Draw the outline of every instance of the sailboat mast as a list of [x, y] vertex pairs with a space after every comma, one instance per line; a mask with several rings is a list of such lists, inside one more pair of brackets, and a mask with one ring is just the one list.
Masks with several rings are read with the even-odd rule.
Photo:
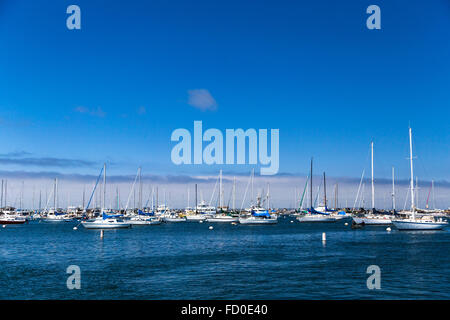
[[436, 209], [435, 203], [435, 199], [434, 186], [434, 180], [432, 180], [432, 201], [433, 209]]
[[310, 171], [310, 199], [311, 211], [313, 208], [313, 188], [312, 184], [313, 180], [312, 175], [313, 177], [313, 158], [311, 158]]
[[117, 185], [116, 188], [116, 194], [117, 206], [117, 210], [120, 211], [120, 202], [119, 193], [119, 189]]
[[325, 172], [323, 173], [324, 183], [324, 204], [325, 208], [327, 208], [327, 204], [326, 191], [326, 181]]
[[57, 202], [57, 178], [55, 178], [54, 183], [54, 208], [56, 212]]
[[251, 200], [253, 203], [254, 199], [254, 169], [252, 169], [251, 182]]
[[415, 218], [415, 207], [414, 188], [414, 184], [413, 165], [412, 144], [412, 130], [413, 129], [409, 128], [409, 132], [410, 152], [410, 165], [411, 178], [410, 180], [411, 204], [412, 216], [414, 220]]
[[195, 211], [197, 214], [198, 201], [198, 199], [197, 194], [198, 196], [197, 184], [195, 184]]
[[232, 206], [233, 204], [233, 210], [235, 210], [236, 206], [235, 207], [236, 195], [236, 177], [234, 177], [233, 180], [233, 201]]
[[38, 213], [42, 212], [41, 211], [41, 204], [42, 194], [40, 189], [39, 194], [39, 202]]
[[393, 166], [392, 168], [392, 205], [394, 212], [396, 207], [395, 200], [395, 170]]
[[142, 186], [141, 171], [141, 167], [139, 167], [139, 185], [138, 206], [139, 206], [138, 210], [141, 210], [142, 208]]
[[375, 211], [374, 194], [374, 166], [373, 149], [373, 140], [371, 143], [371, 182], [372, 200], [372, 210]]
[[104, 169], [103, 176], [103, 190], [102, 205], [102, 209], [106, 208], [105, 207], [106, 199], [106, 163], [104, 163], [103, 171]]
[[219, 185], [219, 206], [221, 209], [223, 204], [222, 199], [223, 201], [222, 196], [222, 170], [220, 170], [220, 174], [219, 179], [220, 180]]

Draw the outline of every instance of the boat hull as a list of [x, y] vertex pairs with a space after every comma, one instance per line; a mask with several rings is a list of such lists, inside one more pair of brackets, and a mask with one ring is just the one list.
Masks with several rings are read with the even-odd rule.
[[390, 225], [392, 224], [392, 220], [391, 219], [381, 218], [374, 218], [356, 217], [352, 217], [353, 221], [357, 224], [372, 225], [379, 225], [381, 226], [386, 225]]
[[196, 222], [205, 220], [209, 217], [208, 216], [198, 215], [186, 215], [186, 221], [194, 221]]
[[15, 224], [23, 224], [27, 222], [26, 220], [0, 220], [0, 225]]
[[126, 222], [130, 224], [133, 226], [138, 226], [153, 225], [157, 225], [161, 224], [161, 220], [130, 220]]
[[87, 229], [115, 229], [130, 228], [131, 226], [131, 224], [127, 223], [120, 223], [122, 222], [114, 223], [108, 223], [90, 222], [82, 222], [81, 224]]
[[445, 226], [449, 225], [447, 223], [433, 222], [408, 221], [394, 220], [393, 225], [399, 230], [442, 230]]
[[297, 217], [297, 221], [307, 223], [313, 223], [311, 222], [318, 223], [330, 223], [338, 221], [334, 218], [329, 216], [323, 216], [315, 215], [313, 216], [301, 216]]
[[275, 218], [254, 219], [251, 218], [239, 218], [239, 222], [240, 224], [249, 225], [258, 225], [277, 224], [278, 222], [279, 221]]
[[231, 217], [217, 217], [207, 218], [206, 220], [207, 222], [216, 223], [225, 223], [238, 222], [239, 220], [239, 218], [229, 216]]
[[172, 223], [184, 222], [188, 221], [184, 218], [172, 218], [166, 217], [162, 219], [164, 220], [162, 221]]

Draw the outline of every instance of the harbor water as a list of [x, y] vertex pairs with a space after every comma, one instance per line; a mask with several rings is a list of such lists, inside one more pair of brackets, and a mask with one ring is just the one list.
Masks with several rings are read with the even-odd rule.
[[[450, 230], [430, 232], [414, 232], [386, 231], [386, 227], [367, 227], [353, 230], [342, 221], [334, 223], [301, 224], [291, 217], [281, 217], [278, 224], [257, 226], [202, 223], [170, 223], [119, 230], [105, 230], [102, 239], [99, 230], [73, 229], [77, 222], [46, 223], [32, 222], [22, 225], [9, 225], [0, 229], [0, 299], [450, 299]], [[69, 265], [79, 265], [81, 288], [69, 290], [65, 284], [69, 275], [66, 270]], [[369, 290], [367, 284], [367, 268], [372, 265], [380, 266], [381, 288]], [[327, 242], [322, 241], [323, 232]]]

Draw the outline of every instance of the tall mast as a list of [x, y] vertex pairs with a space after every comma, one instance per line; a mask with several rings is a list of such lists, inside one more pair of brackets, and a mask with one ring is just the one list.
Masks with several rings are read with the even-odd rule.
[[392, 168], [392, 205], [394, 212], [396, 207], [395, 200], [395, 170], [393, 166]]
[[270, 209], [270, 185], [271, 184], [267, 183], [267, 208]]
[[40, 213], [41, 209], [41, 197], [42, 199], [41, 195], [42, 197], [41, 191], [40, 189], [39, 194], [39, 202], [38, 213]]
[[313, 158], [311, 158], [310, 171], [310, 199], [311, 211], [313, 208], [313, 188], [312, 184], [313, 180], [312, 175], [313, 177]]
[[334, 207], [336, 210], [338, 206], [337, 202], [338, 202], [337, 198], [338, 200], [338, 185], [336, 182], [335, 189], [335, 200]]
[[197, 213], [198, 202], [198, 198], [197, 196], [198, 192], [197, 188], [197, 184], [195, 184], [195, 212]]
[[410, 182], [411, 202], [412, 218], [415, 219], [415, 208], [414, 189], [414, 184], [413, 165], [412, 145], [412, 130], [413, 129], [409, 128], [409, 132], [410, 152], [410, 167], [411, 177]]
[[233, 180], [233, 202], [232, 204], [233, 208], [231, 209], [235, 210], [236, 206], [235, 207], [236, 195], [236, 177], [234, 177]]
[[373, 150], [373, 140], [371, 143], [371, 179], [372, 203], [372, 210], [375, 211], [374, 194], [374, 167]]
[[119, 189], [117, 185], [116, 188], [116, 194], [117, 206], [117, 210], [120, 211], [120, 202], [119, 193]]
[[55, 178], [54, 183], [54, 208], [56, 212], [57, 206], [57, 178]]
[[251, 198], [252, 200], [250, 201], [254, 201], [254, 168], [252, 169], [251, 180]]
[[223, 201], [222, 196], [222, 170], [220, 170], [219, 181], [220, 179], [219, 186], [219, 207], [222, 208], [223, 204], [222, 199]]
[[325, 172], [323, 173], [324, 183], [324, 204], [325, 208], [327, 208], [327, 204], [326, 191], [326, 183]]
[[106, 199], [106, 163], [104, 163], [103, 171], [103, 189], [102, 206], [102, 211], [105, 207]]
[[433, 209], [436, 209], [435, 203], [435, 199], [434, 186], [434, 180], [432, 180], [432, 201]]
[[142, 208], [142, 188], [141, 171], [141, 167], [139, 167], [139, 191], [138, 206], [138, 210], [141, 210]]
[[152, 209], [152, 213], [154, 210], [154, 188], [152, 185], [152, 199], [151, 203]]

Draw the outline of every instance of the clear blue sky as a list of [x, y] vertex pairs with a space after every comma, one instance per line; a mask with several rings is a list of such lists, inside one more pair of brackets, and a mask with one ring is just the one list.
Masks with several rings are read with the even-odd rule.
[[[375, 141], [376, 175], [389, 178], [392, 165], [396, 166], [401, 177], [408, 178], [408, 124], [413, 127], [419, 174], [425, 179], [450, 179], [449, 163], [450, 127], [450, 4], [448, 0], [420, 1], [197, 1], [97, 1], [50, 1], [0, 0], [0, 131], [2, 170], [49, 171], [72, 173], [96, 173], [105, 159], [115, 164], [111, 169], [117, 174], [133, 173], [138, 165], [143, 165], [145, 172], [170, 174], [212, 172], [218, 168], [175, 166], [170, 161], [170, 133], [177, 128], [192, 128], [194, 120], [202, 120], [205, 128], [280, 128], [280, 173], [306, 173], [310, 156], [315, 156], [317, 169], [333, 176], [359, 177], [363, 167], [368, 167], [367, 156], [371, 139]], [[206, 89], [217, 103], [216, 109], [203, 111], [188, 104], [188, 90]], [[66, 9], [72, 3], [81, 7], [82, 30], [69, 31], [66, 27]], [[367, 30], [365, 10], [372, 3], [381, 7], [381, 30]]]

